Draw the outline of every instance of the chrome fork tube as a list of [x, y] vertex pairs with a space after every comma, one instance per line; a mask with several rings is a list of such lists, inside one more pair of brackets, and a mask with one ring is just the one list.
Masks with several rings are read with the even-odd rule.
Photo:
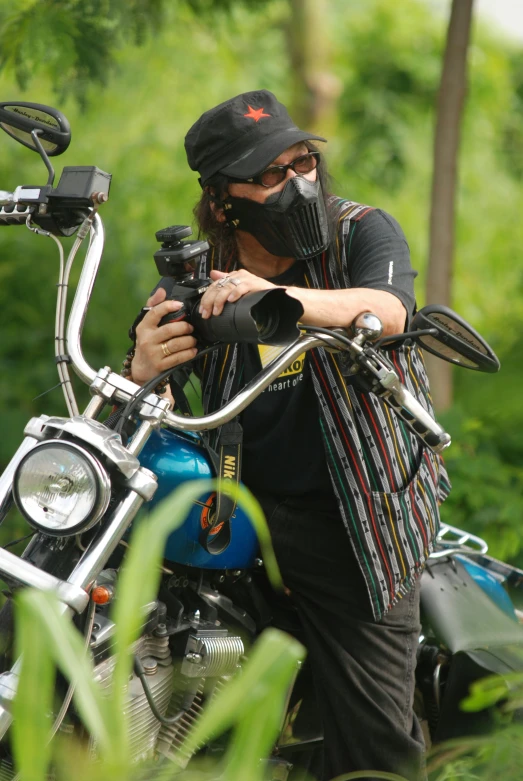
[[105, 565], [108, 558], [115, 549], [127, 528], [144, 502], [144, 498], [137, 493], [131, 490], [116, 508], [104, 531], [97, 539], [93, 545], [88, 548], [66, 581], [87, 590], [90, 587]]
[[103, 409], [106, 403], [104, 398], [100, 396], [96, 395], [91, 398], [88, 404], [83, 413], [83, 417], [93, 419], [97, 419], [99, 414]]
[[138, 457], [153, 431], [155, 430], [155, 426], [150, 421], [143, 421], [140, 425], [127, 447], [128, 452], [137, 457]]
[[89, 602], [89, 596], [82, 587], [60, 579], [37, 567], [26, 560], [15, 555], [4, 549], [0, 549], [0, 572], [8, 582], [14, 581], [18, 585], [23, 585], [44, 591], [50, 591], [55, 593], [59, 600], [67, 604], [78, 613], [82, 613]]

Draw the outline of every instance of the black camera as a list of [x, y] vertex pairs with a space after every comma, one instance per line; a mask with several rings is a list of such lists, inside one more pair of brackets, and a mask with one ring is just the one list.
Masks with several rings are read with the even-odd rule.
[[201, 297], [212, 282], [209, 278], [199, 279], [194, 276], [197, 262], [210, 247], [207, 241], [184, 241], [192, 232], [190, 227], [175, 225], [156, 232], [156, 239], [163, 244], [154, 256], [158, 271], [162, 277], [173, 278], [172, 289], [166, 289], [168, 299], [183, 302], [182, 309], [167, 315], [160, 321], [160, 325], [185, 319], [194, 326], [194, 335], [201, 345], [241, 342], [280, 345], [292, 343], [298, 338], [300, 332], [296, 324], [303, 313], [302, 305], [295, 299], [287, 295], [284, 289], [274, 289], [247, 294], [235, 302], [226, 303], [221, 314], [204, 320], [198, 312]]

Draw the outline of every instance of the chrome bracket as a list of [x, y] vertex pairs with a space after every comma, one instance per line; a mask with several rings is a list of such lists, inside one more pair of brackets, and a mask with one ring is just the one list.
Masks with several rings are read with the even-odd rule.
[[96, 420], [82, 416], [75, 416], [71, 418], [59, 417], [50, 417], [43, 415], [39, 418], [31, 418], [24, 431], [26, 435], [41, 441], [57, 437], [57, 432], [62, 432], [93, 447], [96, 451], [122, 473], [126, 478], [130, 478], [140, 467], [138, 459], [134, 456], [123, 446], [120, 435]]
[[158, 487], [157, 478], [155, 474], [151, 470], [141, 467], [126, 481], [126, 485], [144, 499], [145, 502], [149, 501], [154, 495]]

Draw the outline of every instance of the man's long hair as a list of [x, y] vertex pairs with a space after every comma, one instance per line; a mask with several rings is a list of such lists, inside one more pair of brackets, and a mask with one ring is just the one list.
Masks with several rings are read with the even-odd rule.
[[[233, 269], [237, 264], [238, 259], [237, 246], [234, 229], [226, 222], [219, 222], [216, 218], [212, 204], [214, 204], [214, 208], [219, 208], [221, 201], [227, 197], [229, 180], [226, 175], [217, 173], [206, 182], [200, 199], [193, 210], [198, 228], [200, 238], [205, 237], [215, 249], [215, 269]], [[328, 202], [329, 192], [329, 176], [323, 154], [322, 154], [316, 170], [321, 187], [321, 191], [329, 214]], [[308, 151], [320, 151], [313, 143], [305, 141]]]

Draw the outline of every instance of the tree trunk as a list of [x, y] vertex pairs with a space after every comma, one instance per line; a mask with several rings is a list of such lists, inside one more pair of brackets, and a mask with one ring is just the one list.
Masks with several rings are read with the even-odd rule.
[[285, 30], [286, 34], [293, 80], [293, 94], [291, 104], [291, 115], [298, 125], [304, 129], [316, 132], [327, 137], [334, 132], [336, 115], [336, 102], [342, 87], [340, 80], [331, 72], [330, 59], [332, 49], [328, 32], [329, 0], [289, 0], [291, 16]]
[[[453, 0], [447, 36], [437, 107], [437, 117], [434, 148], [434, 166], [431, 203], [430, 226], [430, 243], [426, 291], [426, 302], [450, 306], [453, 271], [455, 209], [460, 128], [467, 87], [467, 52], [470, 36], [473, 0]], [[439, 411], [447, 409], [452, 403], [452, 366], [426, 353], [428, 368], [435, 407]]]

